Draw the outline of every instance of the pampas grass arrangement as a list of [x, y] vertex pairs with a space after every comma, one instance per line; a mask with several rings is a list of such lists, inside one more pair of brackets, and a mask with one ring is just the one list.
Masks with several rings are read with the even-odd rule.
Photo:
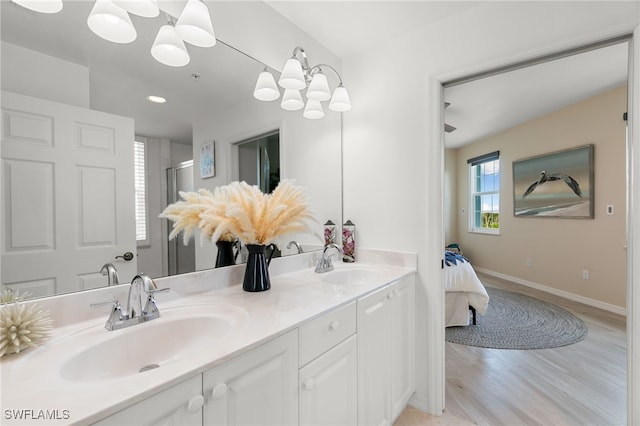
[[49, 335], [52, 325], [52, 320], [49, 316], [48, 312], [43, 310], [36, 304], [32, 303], [28, 304], [14, 302], [9, 304], [5, 304], [0, 307], [0, 357], [10, 354], [17, 353], [30, 347], [34, 347], [43, 342]]
[[238, 239], [245, 244], [267, 245], [277, 238], [288, 234], [311, 231], [309, 223], [315, 220], [310, 212], [309, 203], [302, 188], [295, 185], [293, 180], [282, 180], [271, 194], [263, 194], [257, 186], [252, 186], [244, 182], [233, 182], [228, 185], [216, 188], [213, 193], [203, 189], [196, 192], [180, 192], [183, 201], [179, 201], [167, 207], [160, 216], [175, 221], [169, 239], [184, 231], [185, 245], [197, 227], [201, 230], [201, 241], [206, 238], [214, 242], [220, 240], [232, 241]]

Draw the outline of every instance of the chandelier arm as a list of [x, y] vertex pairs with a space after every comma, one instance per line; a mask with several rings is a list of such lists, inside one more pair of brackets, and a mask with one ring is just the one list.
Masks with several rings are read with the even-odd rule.
[[303, 70], [303, 71], [308, 72], [310, 68], [308, 63], [308, 59], [307, 55], [305, 51], [302, 47], [298, 46], [293, 50], [292, 57], [293, 58], [295, 58], [299, 60], [297, 56], [299, 52], [303, 60], [301, 63]]
[[339, 80], [339, 85], [342, 86], [343, 84], [342, 79], [340, 75], [336, 69], [330, 65], [326, 64], [318, 64], [314, 66], [313, 66], [309, 72], [309, 75], [312, 75], [319, 71], [322, 71], [322, 68], [326, 67], [330, 69], [335, 73]]

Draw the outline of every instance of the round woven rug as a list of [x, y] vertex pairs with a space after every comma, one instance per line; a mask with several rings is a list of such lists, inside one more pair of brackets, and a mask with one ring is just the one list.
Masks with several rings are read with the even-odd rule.
[[446, 327], [446, 341], [454, 343], [487, 348], [524, 350], [553, 348], [569, 345], [583, 340], [588, 331], [586, 326], [582, 320], [561, 307], [525, 295], [488, 287], [486, 289], [490, 298], [488, 307], [484, 315], [477, 314], [477, 325]]

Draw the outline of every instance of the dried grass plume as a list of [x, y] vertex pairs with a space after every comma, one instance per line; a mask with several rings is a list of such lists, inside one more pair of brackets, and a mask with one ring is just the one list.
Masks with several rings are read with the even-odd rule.
[[284, 235], [311, 231], [310, 222], [317, 222], [310, 211], [309, 202], [305, 196], [303, 188], [295, 185], [293, 180], [284, 179], [271, 194], [263, 194], [258, 187], [249, 185], [245, 182], [233, 182], [228, 185], [216, 188], [213, 193], [203, 189], [196, 192], [180, 192], [182, 200], [167, 207], [160, 217], [165, 217], [175, 222], [169, 238], [173, 238], [184, 230], [184, 241], [187, 242], [197, 227], [201, 230], [201, 239], [209, 239], [213, 241], [238, 239], [245, 244], [258, 244], [265, 245]]

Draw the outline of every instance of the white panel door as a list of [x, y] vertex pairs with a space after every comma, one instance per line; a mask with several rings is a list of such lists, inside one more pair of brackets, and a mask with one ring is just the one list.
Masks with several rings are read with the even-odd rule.
[[[108, 278], [99, 274], [103, 264], [111, 262], [117, 267], [121, 282], [127, 282], [137, 273], [134, 207], [133, 158], [134, 123], [132, 119], [8, 92], [2, 92], [2, 238], [2, 285], [17, 290], [28, 291], [36, 296], [40, 296], [105, 286]], [[135, 253], [132, 261], [116, 257], [127, 252]]]

